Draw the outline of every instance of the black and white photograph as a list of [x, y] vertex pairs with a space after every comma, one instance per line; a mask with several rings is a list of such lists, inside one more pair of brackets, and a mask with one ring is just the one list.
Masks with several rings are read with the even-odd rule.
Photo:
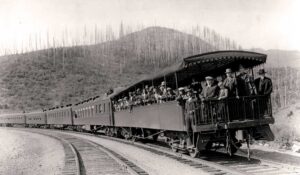
[[83, 0], [0, 0], [0, 175], [262, 175], [300, 175], [300, 0]]

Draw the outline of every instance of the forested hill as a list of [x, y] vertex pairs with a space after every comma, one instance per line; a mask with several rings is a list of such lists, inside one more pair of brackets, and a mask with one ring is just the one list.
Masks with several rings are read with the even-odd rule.
[[111, 37], [107, 34], [107, 41], [92, 45], [53, 48], [31, 52], [0, 57], [1, 66], [0, 73], [0, 109], [16, 111], [26, 110], [26, 111], [46, 109], [53, 106], [71, 104], [98, 95], [104, 94], [109, 88], [114, 87], [125, 86], [139, 79], [144, 75], [158, 71], [167, 66], [184, 57], [205, 52], [230, 49], [230, 50], [239, 48], [235, 42], [221, 36], [214, 31], [205, 28], [196, 32], [192, 35], [177, 31], [172, 29], [159, 27], [150, 27], [143, 30], [124, 35], [121, 29], [118, 39]]
[[101, 95], [111, 87], [125, 86], [135, 81], [145, 74], [152, 73], [172, 63], [176, 60], [188, 55], [196, 53], [214, 50], [215, 47], [198, 37], [186, 34], [172, 29], [157, 27], [152, 27], [126, 35], [122, 35], [117, 39], [111, 39], [105, 42], [94, 45], [54, 48], [26, 53], [0, 57], [1, 64], [0, 75], [0, 108], [15, 110], [39, 110], [58, 105], [64, 105], [77, 102], [97, 95]]

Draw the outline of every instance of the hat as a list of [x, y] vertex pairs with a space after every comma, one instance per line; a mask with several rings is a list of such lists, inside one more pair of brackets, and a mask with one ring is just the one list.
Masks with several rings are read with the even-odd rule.
[[184, 91], [184, 89], [185, 88], [181, 87], [177, 89], [180, 91]]
[[213, 80], [213, 77], [211, 76], [206, 76], [205, 79], [208, 80]]
[[229, 67], [228, 69], [226, 69], [225, 73], [232, 73], [232, 71]]
[[197, 94], [198, 92], [197, 91], [193, 91], [193, 94]]
[[169, 88], [168, 86], [167, 90], [171, 90], [170, 86]]
[[259, 69], [258, 73], [259, 75], [264, 74], [266, 73], [264, 69]]

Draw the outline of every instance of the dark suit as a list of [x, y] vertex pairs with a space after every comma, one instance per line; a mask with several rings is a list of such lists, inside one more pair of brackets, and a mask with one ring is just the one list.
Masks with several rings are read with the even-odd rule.
[[202, 91], [200, 95], [200, 97], [206, 100], [213, 99], [218, 97], [219, 89], [220, 88], [216, 85], [211, 85], [213, 86], [208, 87], [210, 86], [205, 86]]
[[195, 114], [196, 106], [197, 99], [196, 98], [193, 98], [186, 100], [185, 109], [186, 113], [185, 111], [185, 117], [186, 131], [188, 136], [186, 142], [187, 140], [187, 146], [189, 146], [193, 145], [193, 141], [192, 134], [193, 136], [192, 123], [193, 119]]
[[266, 77], [265, 76], [263, 80], [262, 80], [259, 78], [255, 79], [255, 81], [254, 81], [257, 91], [258, 95], [270, 95], [272, 92], [272, 82], [270, 78]]
[[272, 82], [270, 78], [266, 77], [264, 77], [264, 79], [257, 78], [254, 82], [257, 90], [257, 94], [260, 95], [264, 95], [264, 97], [259, 97], [262, 98], [261, 105], [259, 112], [259, 113], [264, 115], [269, 114], [270, 116], [271, 110], [271, 105], [270, 96], [272, 92]]

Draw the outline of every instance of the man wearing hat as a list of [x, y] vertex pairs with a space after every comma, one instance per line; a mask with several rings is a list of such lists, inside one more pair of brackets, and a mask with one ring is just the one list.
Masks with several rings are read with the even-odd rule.
[[218, 96], [219, 89], [217, 85], [214, 84], [214, 80], [213, 77], [209, 76], [205, 77], [206, 81], [206, 85], [203, 89], [200, 95], [201, 100], [205, 100], [217, 98]]
[[237, 81], [235, 77], [234, 77], [231, 69], [229, 68], [225, 70], [226, 77], [224, 81], [224, 85], [228, 90], [228, 97], [237, 97], [239, 96], [238, 91]]
[[187, 99], [187, 97], [185, 93], [185, 89], [183, 87], [179, 87], [181, 88], [178, 88], [178, 94], [176, 98], [176, 100], [179, 104], [181, 106], [184, 108], [185, 103]]
[[195, 114], [196, 106], [196, 100], [197, 102], [196, 96], [195, 96], [197, 92], [195, 91], [190, 90], [192, 89], [187, 89], [187, 99], [185, 105], [185, 126], [187, 134], [187, 140], [186, 138], [187, 144], [187, 149], [192, 148], [194, 147], [192, 138], [193, 134], [192, 125], [193, 118]]
[[265, 115], [267, 115], [269, 112], [268, 104], [270, 103], [270, 95], [272, 92], [272, 83], [271, 79], [265, 76], [266, 73], [264, 69], [260, 69], [258, 72], [259, 76], [259, 78], [255, 79], [254, 83], [256, 87], [257, 91], [257, 94], [265, 96], [266, 99], [261, 101], [259, 111]]
[[259, 69], [258, 74], [259, 74], [259, 78], [255, 79], [254, 83], [256, 87], [257, 91], [257, 94], [260, 95], [270, 95], [272, 92], [272, 83], [271, 79], [265, 76], [266, 73], [264, 69]]

